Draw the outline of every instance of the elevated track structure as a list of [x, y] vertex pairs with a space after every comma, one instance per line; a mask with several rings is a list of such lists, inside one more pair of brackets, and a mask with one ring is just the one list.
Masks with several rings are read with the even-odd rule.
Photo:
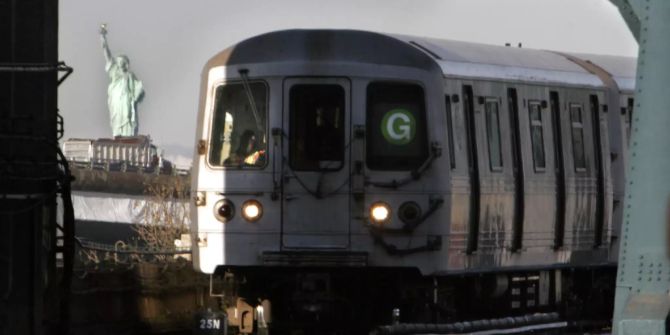
[[670, 308], [670, 266], [668, 249], [670, 234], [668, 229], [670, 196], [670, 154], [667, 150], [670, 146], [670, 95], [667, 90], [670, 79], [670, 44], [668, 38], [670, 31], [670, 2], [662, 0], [611, 0], [618, 8], [639, 44], [635, 99], [635, 113], [633, 117], [627, 176], [624, 215], [621, 232], [614, 320], [614, 334], [667, 334], [667, 319]]

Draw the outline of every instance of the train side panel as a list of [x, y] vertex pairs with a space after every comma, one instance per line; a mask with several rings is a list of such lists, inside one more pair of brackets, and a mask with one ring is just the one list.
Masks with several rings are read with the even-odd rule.
[[445, 97], [449, 102], [451, 122], [448, 133], [453, 137], [452, 191], [451, 227], [449, 241], [449, 272], [472, 271], [525, 267], [549, 267], [573, 264], [602, 264], [608, 261], [612, 221], [612, 187], [609, 158], [608, 116], [604, 110], [605, 92], [599, 89], [451, 78], [445, 78]]

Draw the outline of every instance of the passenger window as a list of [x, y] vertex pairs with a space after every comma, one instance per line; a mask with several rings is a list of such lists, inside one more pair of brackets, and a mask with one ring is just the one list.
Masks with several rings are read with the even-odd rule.
[[456, 169], [455, 155], [455, 151], [454, 136], [452, 115], [451, 106], [451, 100], [448, 94], [445, 98], [446, 113], [447, 123], [447, 127], [449, 146], [450, 165], [451, 169]]
[[424, 93], [423, 89], [420, 85], [399, 83], [384, 83], [378, 82], [369, 84], [367, 90], [367, 105], [366, 128], [367, 140], [366, 161], [369, 168], [375, 170], [411, 170], [420, 167], [426, 160], [428, 156], [427, 134], [426, 127]]
[[582, 172], [586, 170], [584, 137], [583, 133], [584, 125], [583, 127], [582, 109], [581, 105], [570, 105], [570, 111], [572, 134], [573, 154], [575, 171]]
[[545, 156], [543, 134], [543, 129], [541, 111], [541, 105], [537, 102], [529, 102], [529, 118], [531, 141], [533, 156], [534, 168], [536, 172], [541, 172], [545, 170]]
[[345, 91], [342, 86], [331, 84], [299, 84], [291, 87], [289, 94], [290, 115], [289, 120], [290, 128], [289, 135], [290, 141], [289, 162], [292, 169], [305, 171], [338, 170], [343, 167], [344, 157], [345, 135], [344, 123], [345, 101]]
[[491, 171], [502, 171], [503, 163], [502, 159], [501, 142], [498, 101], [488, 100], [485, 104], [486, 123], [489, 154]]
[[215, 93], [215, 100], [210, 139], [209, 162], [212, 166], [223, 166], [229, 168], [237, 168], [260, 167], [265, 166], [267, 159], [266, 117], [267, 113], [267, 86], [260, 82], [250, 82], [249, 87], [256, 106], [256, 112], [252, 109], [247, 92], [242, 84], [229, 84], [218, 86]]

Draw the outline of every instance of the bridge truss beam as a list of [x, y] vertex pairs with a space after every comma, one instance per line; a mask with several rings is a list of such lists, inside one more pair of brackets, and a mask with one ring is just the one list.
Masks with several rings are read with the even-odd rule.
[[620, 250], [614, 318], [614, 334], [666, 334], [666, 319], [670, 310], [670, 265], [668, 247], [670, 234], [668, 230], [670, 207], [670, 39], [670, 0], [611, 0], [619, 9], [624, 19], [638, 41], [639, 49], [636, 84], [635, 103], [629, 152], [630, 156], [627, 177], [625, 207], [620, 239]]

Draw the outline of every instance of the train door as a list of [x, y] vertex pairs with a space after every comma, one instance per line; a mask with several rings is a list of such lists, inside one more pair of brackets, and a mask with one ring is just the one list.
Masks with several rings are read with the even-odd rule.
[[471, 85], [464, 85], [462, 93], [463, 97], [463, 111], [465, 123], [465, 128], [466, 148], [468, 163], [468, 177], [470, 185], [469, 207], [468, 220], [467, 253], [472, 253], [477, 250], [479, 237], [480, 192], [479, 163], [478, 145], [476, 139], [476, 128], [474, 118], [475, 113], [474, 108], [474, 94]]
[[612, 210], [612, 186], [608, 177], [611, 176], [610, 153], [609, 152], [610, 145], [608, 135], [607, 105], [601, 105], [602, 97], [596, 94], [589, 95], [589, 101], [593, 141], [593, 158], [594, 174], [596, 181], [595, 224], [595, 234], [592, 247], [597, 248], [609, 242], [605, 238], [609, 236]]
[[[449, 224], [450, 230], [448, 247], [450, 251], [449, 256], [449, 266], [453, 268], [463, 267], [463, 250], [474, 251], [474, 245], [469, 245], [477, 240], [469, 236], [476, 235], [474, 230], [470, 229], [473, 224], [472, 215], [479, 212], [471, 202], [479, 197], [472, 195], [479, 190], [473, 187], [474, 183], [473, 152], [476, 148], [469, 136], [474, 125], [470, 122], [472, 93], [470, 86], [461, 87], [459, 82], [454, 82], [453, 88], [448, 86], [445, 97], [450, 161], [451, 216]], [[461, 94], [448, 94], [452, 92]]]
[[603, 195], [604, 189], [601, 184], [604, 180], [600, 178], [598, 169], [601, 164], [600, 151], [595, 126], [598, 118], [593, 117], [594, 113], [599, 114], [597, 106], [592, 105], [593, 101], [581, 91], [566, 90], [565, 112], [562, 116], [561, 125], [563, 136], [566, 193], [565, 206], [564, 245], [573, 250], [590, 249], [601, 242], [595, 238], [602, 216], [602, 200], [598, 199]]
[[[503, 87], [487, 83], [481, 83], [475, 87], [476, 99], [472, 99], [474, 105], [470, 128], [474, 125], [474, 132], [477, 149], [477, 172], [479, 187], [479, 209], [477, 226], [477, 242], [476, 249], [485, 252], [510, 247], [514, 209], [514, 189], [515, 185], [512, 166], [511, 141], [510, 125], [507, 110], [502, 103], [502, 98], [505, 94]], [[473, 225], [472, 231], [476, 230]]]
[[556, 166], [554, 139], [551, 124], [551, 116], [547, 100], [547, 90], [543, 87], [528, 86], [523, 88], [523, 103], [519, 109], [519, 125], [523, 144], [524, 168], [525, 207], [523, 248], [530, 253], [544, 252], [551, 247], [554, 236], [556, 205]]
[[349, 208], [350, 180], [349, 176], [350, 106], [350, 81], [344, 78], [292, 78], [285, 80], [283, 98], [283, 129], [289, 140], [283, 141], [284, 162], [283, 168], [282, 217], [282, 248], [342, 249], [349, 247], [350, 212]]

